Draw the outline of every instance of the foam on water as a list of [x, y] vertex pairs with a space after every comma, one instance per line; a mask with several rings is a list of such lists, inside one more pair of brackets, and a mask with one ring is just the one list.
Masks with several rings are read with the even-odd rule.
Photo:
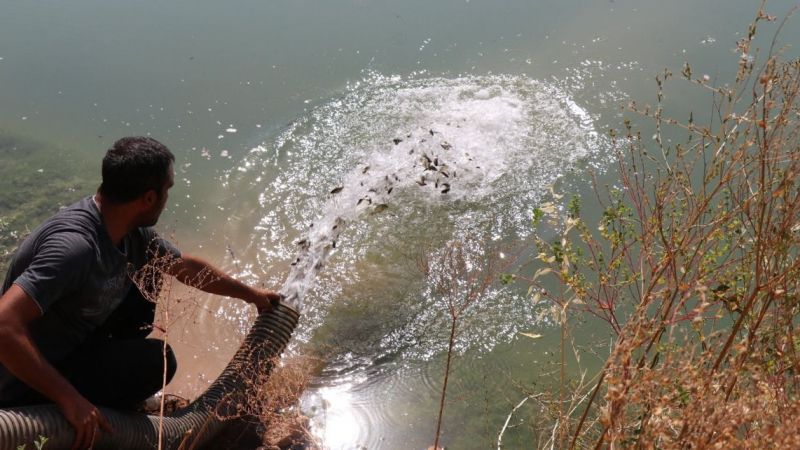
[[[251, 244], [262, 267], [292, 265], [281, 290], [289, 303], [302, 310], [303, 320], [292, 341], [305, 342], [315, 336], [332, 350], [322, 377], [329, 382], [306, 399], [307, 406], [325, 412], [315, 417], [314, 429], [331, 448], [346, 448], [350, 443], [363, 441], [378, 447], [377, 437], [368, 432], [376, 424], [408, 420], [389, 411], [377, 414], [384, 399], [369, 387], [372, 382], [403, 379], [397, 371], [410, 370], [446, 350], [449, 326], [445, 306], [431, 291], [428, 280], [414, 268], [413, 258], [446, 242], [477, 234], [506, 244], [529, 234], [532, 211], [556, 180], [607, 147], [593, 127], [593, 119], [562, 87], [520, 76], [469, 76], [454, 78], [402, 77], [373, 74], [348, 86], [344, 94], [318, 106], [254, 149], [235, 172], [240, 186], [260, 191]], [[457, 340], [456, 352], [488, 350], [534, 324], [536, 313], [524, 294], [495, 287], [463, 313]], [[471, 258], [482, 258], [492, 242], [472, 242], [467, 248]], [[283, 280], [267, 279], [267, 285], [277, 285]], [[420, 394], [427, 399], [431, 395], [426, 387]], [[262, 179], [277, 173], [266, 186]], [[338, 420], [347, 420], [350, 426], [344, 428]]]
[[[278, 170], [278, 174], [259, 196], [260, 218], [251, 238], [261, 264], [268, 267], [287, 262], [293, 266], [281, 290], [296, 307], [302, 308], [308, 328], [297, 337], [307, 341], [312, 330], [323, 324], [330, 304], [348, 289], [384, 291], [369, 282], [387, 267], [376, 267], [376, 258], [412, 244], [421, 235], [436, 235], [431, 242], [456, 238], [477, 230], [497, 240], [527, 235], [532, 211], [551, 184], [579, 161], [603, 148], [602, 138], [595, 132], [590, 115], [557, 86], [520, 76], [471, 76], [452, 78], [399, 77], [371, 74], [347, 87], [345, 94], [316, 108], [255, 148], [235, 173], [254, 186], [261, 184], [261, 172]], [[514, 320], [483, 328], [497, 340], [514, 331]], [[400, 330], [384, 330], [381, 339], [389, 354], [398, 351], [382, 337], [413, 332], [411, 325]], [[313, 295], [313, 301], [303, 302], [306, 295]], [[511, 304], [506, 297], [500, 303]]]

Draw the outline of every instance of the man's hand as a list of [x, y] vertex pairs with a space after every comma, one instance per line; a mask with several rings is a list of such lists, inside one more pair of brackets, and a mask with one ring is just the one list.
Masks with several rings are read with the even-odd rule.
[[75, 450], [87, 448], [91, 449], [97, 441], [101, 432], [101, 428], [106, 432], [112, 433], [112, 429], [109, 423], [99, 410], [85, 398], [75, 391], [69, 398], [59, 403], [60, 408], [67, 421], [71, 424], [75, 431], [75, 438], [71, 450]]
[[251, 296], [244, 300], [256, 306], [259, 313], [266, 311], [271, 311], [275, 306], [279, 305], [282, 298], [281, 294], [271, 290], [254, 288], [253, 287]]
[[110, 425], [98, 410], [87, 400], [47, 361], [33, 341], [28, 330], [30, 324], [42, 315], [41, 310], [36, 302], [15, 283], [0, 299], [0, 363], [19, 379], [57, 404], [67, 420], [76, 431], [73, 449], [91, 447], [99, 436], [101, 426], [105, 431], [111, 431]]

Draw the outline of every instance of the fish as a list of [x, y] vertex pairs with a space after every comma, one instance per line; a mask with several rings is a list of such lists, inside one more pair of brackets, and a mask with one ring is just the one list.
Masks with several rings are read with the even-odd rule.
[[399, 138], [395, 138], [391, 141], [396, 145], [397, 145], [403, 141], [403, 140]]
[[443, 194], [445, 194], [449, 192], [450, 190], [450, 184], [446, 183], [444, 183], [441, 185], [445, 188], [440, 192]]
[[344, 188], [340, 186], [335, 188], [330, 191], [330, 194], [336, 194], [340, 193], [343, 189]]
[[452, 145], [445, 141], [440, 144], [440, 145], [444, 150], [448, 150], [452, 148]]
[[367, 172], [370, 168], [370, 166], [368, 165], [366, 166], [362, 169], [362, 174], [366, 174]]
[[393, 192], [393, 187], [389, 187], [387, 191], [387, 194], [391, 194], [392, 190]]
[[390, 205], [383, 203], [375, 206], [375, 207], [373, 210], [373, 214], [377, 214], [382, 212], [388, 209]]
[[432, 161], [431, 160], [427, 155], [423, 154], [421, 161], [425, 170], [436, 170], [431, 166]]
[[425, 186], [426, 185], [426, 181], [424, 176], [421, 176], [419, 180], [416, 181], [417, 184], [421, 186]]

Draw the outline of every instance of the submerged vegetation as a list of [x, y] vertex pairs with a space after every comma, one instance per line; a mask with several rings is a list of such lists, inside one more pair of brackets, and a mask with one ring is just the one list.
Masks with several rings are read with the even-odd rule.
[[[78, 199], [76, 197], [92, 190], [94, 186], [88, 185], [87, 167], [64, 152], [52, 149], [33, 141], [8, 136], [0, 131], [0, 191], [0, 274], [5, 274], [12, 254], [21, 240], [36, 226], [56, 212], [59, 207], [67, 206]], [[57, 171], [49, 168], [58, 167]]]
[[621, 132], [610, 132], [618, 153], [618, 186], [594, 188], [605, 211], [595, 227], [581, 219], [579, 199], [573, 198], [562, 208], [560, 196], [538, 209], [534, 219], [538, 226], [557, 231], [556, 239], [537, 239], [539, 268], [529, 280], [533, 300], [544, 303], [562, 329], [562, 368], [573, 322], [591, 316], [596, 323], [605, 324], [612, 337], [610, 354], [597, 377], [589, 383], [582, 372], [579, 382], [569, 382], [561, 372], [562, 392], [549, 409], [549, 420], [537, 419], [538, 433], [549, 437], [542, 446], [560, 448], [798, 448], [800, 439], [795, 431], [800, 420], [800, 332], [797, 328], [800, 307], [800, 60], [784, 60], [774, 37], [769, 48], [760, 52], [753, 43], [758, 29], [777, 19], [764, 13], [764, 4], [737, 47], [738, 69], [734, 82], [719, 87], [687, 65], [682, 70], [683, 82], [713, 97], [713, 109], [705, 124], [693, 113], [683, 120], [672, 117], [663, 100], [667, 83], [678, 77], [667, 70], [657, 77], [658, 102], [654, 107], [630, 104], [630, 110], [655, 124], [655, 135], [644, 137], [629, 120]]

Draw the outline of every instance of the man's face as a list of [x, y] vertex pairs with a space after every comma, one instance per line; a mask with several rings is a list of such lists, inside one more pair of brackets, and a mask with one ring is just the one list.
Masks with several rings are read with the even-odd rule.
[[154, 226], [157, 222], [166, 205], [168, 198], [168, 191], [174, 184], [174, 171], [171, 163], [167, 172], [167, 179], [162, 187], [161, 191], [151, 209], [145, 212], [144, 215], [141, 226]]

